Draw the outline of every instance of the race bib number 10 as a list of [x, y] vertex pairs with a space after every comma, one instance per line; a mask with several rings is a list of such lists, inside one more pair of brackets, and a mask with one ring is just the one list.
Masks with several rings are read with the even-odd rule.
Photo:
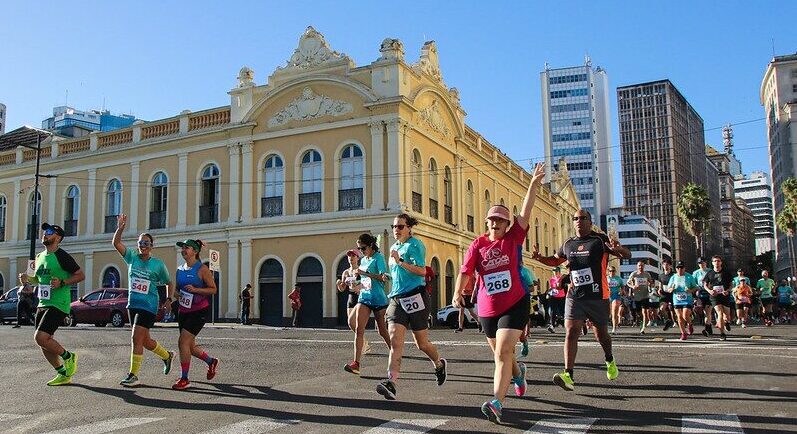
[[50, 300], [51, 298], [51, 286], [49, 285], [45, 285], [41, 284], [39, 285], [38, 286], [38, 298], [41, 300]]
[[594, 283], [592, 272], [590, 268], [578, 270], [571, 270], [571, 279], [574, 286], [590, 285]]
[[488, 295], [493, 295], [509, 291], [512, 285], [511, 275], [510, 271], [505, 271], [489, 274], [484, 276], [483, 280]]

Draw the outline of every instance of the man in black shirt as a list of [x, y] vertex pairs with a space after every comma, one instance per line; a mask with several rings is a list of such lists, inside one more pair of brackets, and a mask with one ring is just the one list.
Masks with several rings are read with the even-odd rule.
[[252, 294], [251, 284], [247, 284], [242, 291], [240, 296], [241, 306], [241, 324], [246, 325], [250, 324], [249, 320], [251, 299], [254, 298]]
[[[730, 291], [732, 286], [733, 276], [728, 270], [723, 269], [722, 258], [716, 254], [712, 259], [713, 268], [707, 272], [702, 283], [703, 287], [710, 293], [710, 300], [717, 316], [717, 326], [721, 332], [720, 339], [724, 341], [726, 338], [725, 331], [730, 331], [730, 308], [731, 304], [730, 295]], [[710, 321], [707, 325], [707, 331], [704, 331], [704, 335], [709, 335], [711, 326]]]
[[674, 320], [675, 318], [673, 306], [673, 293], [665, 290], [672, 276], [676, 274], [672, 266], [672, 262], [668, 259], [662, 260], [663, 272], [660, 276], [660, 282], [661, 284], [658, 290], [661, 300], [660, 313], [663, 313], [665, 322], [663, 327], [663, 331], [666, 331], [674, 325]]

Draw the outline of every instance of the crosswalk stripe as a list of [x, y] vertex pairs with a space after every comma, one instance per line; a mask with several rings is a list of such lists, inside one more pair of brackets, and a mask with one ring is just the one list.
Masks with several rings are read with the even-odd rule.
[[716, 414], [714, 415], [694, 415], [682, 417], [682, 433], [719, 434], [742, 434], [744, 433], [737, 415], [733, 414]]
[[527, 430], [524, 434], [585, 434], [597, 419], [595, 418], [559, 418], [557, 419], [543, 419], [534, 424], [531, 429]]
[[204, 434], [253, 434], [269, 432], [283, 427], [289, 425], [298, 423], [298, 421], [290, 420], [278, 420], [263, 418], [259, 418], [257, 419], [251, 419], [223, 426], [213, 430], [204, 432]]
[[45, 434], [69, 434], [79, 432], [82, 434], [102, 434], [114, 431], [138, 426], [162, 420], [165, 418], [116, 418], [108, 420], [79, 426], [49, 432]]
[[3, 422], [17, 419], [25, 417], [23, 416], [25, 415], [14, 414], [0, 413], [0, 422]]
[[389, 422], [383, 424], [377, 427], [370, 429], [362, 434], [401, 434], [424, 433], [446, 423], [447, 419], [394, 419]]

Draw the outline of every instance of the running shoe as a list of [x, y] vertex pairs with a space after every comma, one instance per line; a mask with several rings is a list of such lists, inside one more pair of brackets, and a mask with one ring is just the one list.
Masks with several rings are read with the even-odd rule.
[[385, 398], [389, 400], [396, 400], [396, 391], [395, 384], [389, 380], [385, 380], [377, 385], [376, 391]]
[[455, 333], [458, 333], [463, 331], [463, 328], [460, 327], [460, 328], [455, 329]]
[[684, 341], [687, 340], [687, 335], [686, 333], [682, 333], [680, 337], [680, 340]]
[[502, 410], [501, 404], [498, 400], [494, 399], [493, 400], [482, 403], [481, 409], [482, 413], [492, 422], [497, 424], [501, 424]]
[[353, 361], [343, 366], [346, 372], [354, 373], [352, 374], [360, 375], [360, 366], [359, 362], [355, 361]]
[[773, 324], [771, 320], [767, 320], [765, 323], [767, 327], [772, 327]]
[[64, 361], [64, 367], [66, 370], [66, 376], [71, 377], [77, 372], [77, 361], [78, 355], [75, 353], [71, 353], [71, 357]]
[[613, 327], [610, 333], [612, 335], [614, 335], [616, 331], [615, 327], [614, 329]]
[[516, 396], [521, 397], [525, 395], [526, 390], [527, 386], [526, 379], [526, 374], [527, 368], [525, 363], [517, 363], [520, 371], [520, 376], [511, 378], [513, 383], [514, 383], [514, 387]]
[[212, 380], [216, 375], [216, 373], [217, 367], [219, 363], [219, 359], [215, 358], [214, 358], [210, 365], [208, 365], [207, 374], [206, 376], [207, 380]]
[[688, 326], [688, 334], [691, 335], [694, 333], [694, 329], [692, 324], [690, 323]]
[[190, 382], [188, 379], [180, 378], [172, 385], [172, 390], [184, 390], [190, 387]]
[[586, 336], [588, 332], [588, 327], [587, 329], [586, 323], [582, 328], [582, 335]]
[[640, 330], [640, 334], [643, 335], [647, 334], [646, 333], [646, 329], [644, 328], [643, 328]]
[[553, 325], [549, 325], [547, 328], [547, 329], [550, 333], [554, 333], [554, 329]]
[[614, 380], [618, 377], [619, 373], [615, 360], [610, 361], [612, 362], [606, 362], [606, 366], [607, 370], [606, 374], [608, 379], [610, 380]]
[[129, 373], [127, 377], [120, 382], [119, 384], [125, 387], [135, 387], [141, 384], [137, 376], [131, 373]]
[[720, 336], [720, 340], [725, 341], [726, 341], [727, 338], [725, 333], [721, 333]]
[[743, 328], [747, 328], [747, 327], [746, 323], [742, 323], [741, 326]]
[[741, 325], [742, 323], [741, 319], [737, 319], [736, 321], [736, 325]]
[[370, 349], [370, 345], [368, 341], [364, 341], [363, 343], [362, 354], [365, 355], [369, 353], [370, 353], [371, 347]]
[[706, 337], [709, 337], [709, 329], [705, 328], [702, 332], [702, 335]]
[[440, 358], [441, 366], [435, 369], [435, 373], [437, 381], [437, 386], [442, 386], [446, 382], [447, 374], [447, 362], [445, 358]]
[[725, 324], [725, 330], [729, 332], [731, 331], [731, 325], [729, 321], [726, 321]]
[[666, 331], [671, 328], [674, 324], [675, 323], [671, 320], [666, 320], [663, 327], [663, 331]]
[[709, 336], [713, 336], [713, 328], [710, 324], [707, 328], [707, 331]]
[[164, 360], [163, 359], [164, 366], [163, 371], [164, 375], [168, 375], [170, 372], [175, 353], [170, 351], [168, 353], [168, 358]]
[[557, 385], [563, 389], [567, 391], [574, 391], [574, 382], [571, 377], [567, 371], [563, 371], [558, 373], [553, 376], [553, 382]]
[[521, 356], [524, 357], [528, 356], [529, 352], [529, 347], [527, 339], [526, 341], [521, 341], [522, 346], [521, 351]]
[[54, 378], [47, 382], [48, 387], [49, 386], [56, 386], [65, 385], [71, 383], [71, 378], [70, 376], [66, 376], [59, 373]]

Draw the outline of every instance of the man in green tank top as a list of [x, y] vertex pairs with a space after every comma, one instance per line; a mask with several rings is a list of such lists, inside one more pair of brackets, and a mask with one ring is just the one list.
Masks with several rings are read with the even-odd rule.
[[38, 287], [39, 304], [36, 316], [36, 326], [35, 341], [40, 346], [45, 357], [57, 372], [57, 376], [48, 382], [49, 387], [68, 384], [77, 369], [77, 354], [68, 352], [53, 337], [56, 330], [64, 324], [70, 313], [71, 295], [71, 286], [85, 280], [85, 274], [71, 256], [59, 247], [65, 234], [61, 226], [44, 223], [42, 227], [42, 243], [46, 248], [36, 256], [34, 277], [22, 276], [23, 284], [31, 284]]

